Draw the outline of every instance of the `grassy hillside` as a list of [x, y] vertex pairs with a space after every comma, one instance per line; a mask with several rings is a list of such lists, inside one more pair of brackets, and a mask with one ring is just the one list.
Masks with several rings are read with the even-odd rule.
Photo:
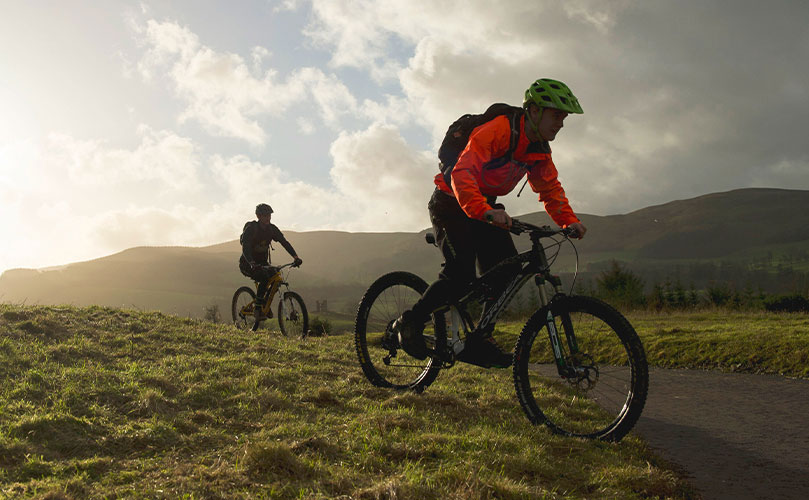
[[0, 305], [0, 491], [13, 498], [428, 498], [688, 498], [693, 491], [632, 435], [617, 445], [564, 438], [529, 424], [516, 401], [509, 371], [488, 371], [462, 365], [445, 372], [424, 395], [397, 394], [368, 385], [358, 367], [349, 335], [302, 340], [282, 338], [265, 330], [255, 333], [156, 313], [93, 307], [24, 307]]
[[669, 368], [694, 368], [746, 373], [773, 374], [809, 379], [809, 315], [798, 313], [735, 312], [716, 310], [699, 312], [654, 313], [642, 312], [628, 314], [629, 319], [642, 339], [650, 365]]
[[[646, 276], [661, 279], [677, 266], [690, 265], [695, 262], [748, 261], [764, 256], [802, 254], [808, 257], [791, 265], [797, 271], [809, 265], [809, 219], [802, 215], [809, 212], [809, 191], [774, 189], [744, 189], [663, 204], [622, 215], [602, 216], [581, 215], [589, 230], [587, 237], [577, 243], [580, 270], [591, 269], [593, 276], [609, 258], [630, 262]], [[236, 264], [240, 250], [237, 240], [202, 248], [158, 247], [133, 248], [114, 255], [53, 270], [11, 270], [0, 275], [0, 301], [13, 303], [99, 305], [157, 310], [200, 318], [205, 307], [215, 304], [227, 313], [234, 289], [250, 282], [239, 273]], [[290, 275], [290, 281], [309, 303], [327, 299], [333, 310], [343, 312], [353, 309], [367, 286], [379, 275], [394, 270], [409, 270], [432, 282], [440, 269], [441, 256], [435, 247], [425, 244], [423, 233], [350, 233], [330, 231], [286, 232], [286, 236], [303, 258], [305, 264]], [[573, 271], [574, 253], [565, 246], [554, 268], [556, 272]], [[756, 263], [764, 274], [775, 271], [782, 260], [772, 259]], [[551, 223], [545, 212], [525, 215], [527, 221], [545, 224]], [[280, 246], [272, 255], [275, 263], [288, 262], [289, 256]], [[768, 288], [783, 287], [775, 292], [794, 291], [778, 277]], [[530, 242], [524, 237], [515, 239], [519, 249], [525, 249]], [[707, 273], [692, 270], [686, 281]], [[740, 276], [734, 269], [720, 280]]]

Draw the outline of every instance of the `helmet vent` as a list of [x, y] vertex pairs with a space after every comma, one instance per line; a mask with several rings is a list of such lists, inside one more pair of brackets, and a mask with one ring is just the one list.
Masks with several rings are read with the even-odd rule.
[[554, 84], [550, 84], [550, 87], [555, 89], [558, 90], [563, 90], [558, 85]]
[[552, 100], [549, 96], [545, 95], [541, 96], [544, 101], [548, 102], [552, 102]]

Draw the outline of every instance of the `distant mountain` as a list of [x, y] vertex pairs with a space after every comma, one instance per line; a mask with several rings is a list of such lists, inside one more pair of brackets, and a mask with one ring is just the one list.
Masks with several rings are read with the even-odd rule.
[[[796, 249], [809, 250], [809, 191], [778, 189], [740, 189], [649, 207], [626, 214], [606, 216], [580, 215], [589, 230], [586, 238], [577, 243], [580, 269], [612, 259], [635, 263], [649, 262], [672, 264], [698, 260], [735, 260]], [[206, 247], [136, 247], [110, 256], [48, 270], [14, 269], [0, 275], [0, 301], [17, 303], [67, 303], [77, 305], [93, 304], [151, 309], [183, 315], [200, 316], [205, 307], [217, 303], [224, 315], [229, 315], [230, 297], [237, 286], [250, 283], [236, 269], [240, 248], [237, 240]], [[412, 270], [429, 281], [436, 277], [441, 260], [438, 250], [424, 242], [424, 231], [417, 233], [352, 233], [332, 231], [284, 232], [304, 260], [303, 267], [290, 273], [290, 283], [301, 292], [313, 308], [315, 300], [328, 299], [332, 309], [352, 309], [369, 283], [381, 274], [393, 270]], [[572, 269], [573, 253], [565, 247], [558, 263], [559, 270]], [[533, 223], [550, 224], [550, 219], [543, 211], [519, 217]], [[274, 263], [289, 262], [288, 254], [280, 246], [273, 253]], [[519, 249], [527, 247], [526, 238], [516, 238]]]

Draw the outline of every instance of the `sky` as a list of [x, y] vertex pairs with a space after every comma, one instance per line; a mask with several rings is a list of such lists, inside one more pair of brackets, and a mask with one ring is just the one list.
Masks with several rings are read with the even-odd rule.
[[[525, 89], [537, 78], [551, 77], [569, 84], [585, 111], [569, 117], [552, 146], [561, 181], [576, 213], [610, 215], [704, 194], [748, 187], [809, 188], [809, 1], [621, 0], [407, 0], [305, 0], [175, 1], [0, 0], [0, 269], [49, 267], [95, 258], [142, 245], [208, 245], [236, 239], [259, 201], [274, 206], [273, 222], [284, 230], [417, 231], [430, 226], [426, 206], [437, 170], [437, 147], [448, 125], [461, 114], [482, 112], [493, 101], [521, 105]], [[529, 189], [500, 199], [514, 215], [543, 209]]]

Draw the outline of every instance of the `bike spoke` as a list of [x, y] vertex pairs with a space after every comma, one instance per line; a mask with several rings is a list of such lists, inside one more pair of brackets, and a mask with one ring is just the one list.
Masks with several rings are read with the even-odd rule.
[[[559, 375], [549, 340], [544, 317], [532, 318], [526, 326], [519, 343], [520, 363], [515, 368], [515, 380], [521, 404], [529, 417], [537, 423], [546, 422], [554, 431], [589, 437], [618, 439], [629, 430], [639, 415], [645, 399], [646, 387], [645, 359], [637, 336], [623, 317], [609, 306], [593, 299], [575, 297], [557, 306], [565, 320], [556, 319], [562, 355], [566, 365], [576, 376], [566, 378]], [[578, 352], [570, 353], [573, 334]], [[644, 369], [634, 377], [632, 366]], [[613, 330], [613, 325], [618, 325], [619, 331]]]
[[[361, 302], [356, 325], [355, 342], [360, 362], [364, 372], [371, 382], [379, 386], [401, 388], [422, 388], [425, 383], [431, 382], [439, 368], [429, 357], [424, 360], [418, 360], [409, 356], [400, 346], [397, 333], [390, 331], [394, 321], [417, 301], [427, 284], [410, 273], [392, 273], [381, 278], [371, 286]], [[429, 323], [425, 328], [425, 342], [431, 346], [436, 346], [433, 324]]]

